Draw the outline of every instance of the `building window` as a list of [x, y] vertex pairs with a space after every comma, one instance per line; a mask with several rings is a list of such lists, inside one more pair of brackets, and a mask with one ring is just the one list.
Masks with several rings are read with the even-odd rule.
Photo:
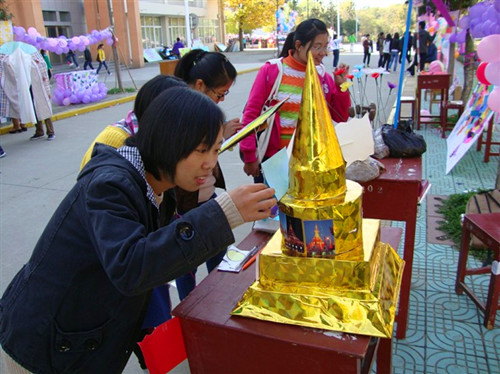
[[182, 40], [186, 41], [186, 39], [185, 18], [168, 18], [167, 34], [167, 38], [170, 45], [174, 44], [177, 38], [181, 38]]
[[219, 24], [218, 19], [214, 19], [200, 18], [199, 20], [199, 24], [196, 30], [196, 34], [199, 39], [205, 44], [209, 44], [214, 43], [218, 36], [219, 30]]
[[162, 33], [161, 22], [160, 17], [146, 16], [141, 16], [141, 26], [143, 46], [144, 49], [163, 47]]
[[64, 11], [60, 11], [59, 14], [60, 22], [71, 22], [71, 17], [70, 12]]
[[56, 11], [42, 11], [43, 19], [46, 22], [56, 22], [57, 20], [57, 18]]

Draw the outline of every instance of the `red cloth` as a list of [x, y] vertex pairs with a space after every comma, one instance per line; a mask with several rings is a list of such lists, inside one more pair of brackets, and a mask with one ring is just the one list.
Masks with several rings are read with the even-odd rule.
[[143, 353], [146, 364], [150, 374], [164, 374], [170, 371], [187, 358], [179, 318], [175, 317], [155, 328], [152, 334], [146, 336], [139, 345]]

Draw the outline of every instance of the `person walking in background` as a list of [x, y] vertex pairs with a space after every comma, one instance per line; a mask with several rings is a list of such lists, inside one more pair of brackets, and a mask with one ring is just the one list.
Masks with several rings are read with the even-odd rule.
[[[411, 32], [410, 33], [409, 31], [408, 36], [407, 48], [406, 59], [409, 64], [411, 61], [411, 51], [414, 45], [414, 41]], [[404, 35], [400, 40], [400, 49], [399, 62], [401, 65], [403, 55], [404, 43], [405, 43], [407, 39]]]
[[392, 35], [388, 33], [385, 38], [383, 44], [383, 50], [384, 58], [382, 67], [383, 67], [388, 71], [390, 72], [389, 67], [389, 65], [391, 57], [391, 52]]
[[353, 34], [352, 33], [349, 37], [350, 47], [350, 51], [351, 53], [354, 52], [354, 44], [355, 44], [357, 40], [356, 41], [356, 36]]
[[6, 153], [0, 144], [0, 158], [2, 158], [6, 156]]
[[79, 65], [77, 61], [76, 56], [73, 50], [70, 49], [66, 55], [66, 58], [68, 65], [72, 66], [74, 65], [78, 70], [79, 66]]
[[21, 123], [20, 119], [16, 118], [12, 118], [12, 129], [8, 131], [11, 134], [19, 133], [27, 131], [27, 128], [25, 124], [23, 123]]
[[53, 67], [47, 54], [45, 50], [44, 49], [40, 49], [40, 53], [44, 59], [45, 62], [47, 66], [47, 71], [49, 80], [51, 79], [52, 75], [52, 69]]
[[427, 53], [429, 44], [432, 43], [436, 35], [431, 36], [427, 30], [424, 29], [426, 25], [425, 21], [420, 21], [419, 24], [418, 39], [418, 43], [420, 63], [420, 71], [423, 71], [427, 58]]
[[[193, 89], [206, 95], [217, 104], [223, 101], [229, 93], [229, 89], [234, 83], [238, 72], [224, 54], [217, 52], [209, 52], [199, 49], [194, 49], [182, 57], [177, 64], [174, 75], [184, 81]], [[216, 197], [215, 188], [225, 189], [225, 181], [220, 167], [217, 163], [212, 173], [200, 189], [194, 193], [179, 188], [175, 189], [177, 201], [177, 213], [180, 218], [193, 209]], [[197, 267], [176, 279], [177, 289], [181, 301], [196, 287], [196, 277]], [[226, 140], [242, 127], [238, 117], [223, 124], [223, 136]], [[206, 268], [209, 273], [218, 267], [224, 256], [226, 251], [224, 250], [206, 261]]]
[[397, 71], [397, 67], [400, 49], [400, 46], [399, 33], [396, 32], [391, 42], [390, 47], [390, 61], [388, 66], [388, 70], [389, 72], [392, 66], [393, 68], [392, 72], [393, 71]]
[[85, 70], [87, 70], [88, 67], [90, 67], [90, 69], [94, 70], [94, 68], [92, 64], [92, 57], [90, 49], [87, 46], [84, 51], [84, 60], [85, 60], [83, 68]]
[[329, 48], [333, 55], [333, 68], [337, 68], [339, 61], [340, 48], [340, 44], [342, 40], [342, 36], [341, 35], [338, 39], [337, 34], [334, 34], [333, 38], [330, 40], [329, 44]]
[[373, 43], [371, 39], [370, 38], [370, 34], [366, 34], [365, 38], [362, 43], [364, 51], [363, 63], [364, 63], [368, 68], [370, 64], [371, 52], [373, 48]]
[[97, 50], [97, 58], [96, 60], [98, 61], [99, 65], [97, 69], [96, 74], [99, 74], [100, 69], [104, 66], [109, 76], [109, 74], [111, 74], [106, 63], [106, 58], [105, 53], [103, 49], [103, 44], [99, 44]]
[[425, 63], [430, 63], [436, 60], [437, 60], [437, 49], [436, 45], [432, 42], [429, 41], [428, 44], [427, 54]]
[[[307, 19], [299, 24], [294, 32], [288, 34], [280, 58], [268, 61], [260, 68], [252, 87], [243, 113], [242, 122], [246, 125], [261, 115], [264, 108], [274, 105], [280, 100], [290, 96], [289, 100], [281, 106], [268, 128], [268, 134], [260, 135], [260, 140], [253, 134], [243, 139], [240, 143], [240, 149], [244, 163], [244, 172], [248, 175], [253, 177], [256, 184], [264, 180], [260, 167], [260, 162], [272, 156], [288, 145], [296, 128], [298, 119], [307, 63], [308, 53], [310, 52], [314, 61], [332, 120], [336, 122], [344, 122], [348, 120], [351, 103], [348, 91], [341, 92], [340, 85], [345, 82], [349, 73], [349, 67], [343, 64], [339, 65], [334, 78], [327, 73], [322, 61], [327, 54], [329, 41], [327, 27], [320, 19]], [[264, 135], [268, 135], [267, 146], [260, 141], [267, 138]], [[256, 141], [261, 143], [258, 149]]]
[[379, 54], [378, 67], [383, 67], [384, 65], [384, 54], [383, 50], [384, 46], [384, 38], [385, 40], [384, 32], [380, 32], [377, 39], [376, 44], [377, 52], [378, 50]]
[[185, 47], [183, 43], [181, 41], [179, 37], [178, 37], [176, 41], [173, 46], [172, 51], [171, 53], [177, 57], [179, 60], [180, 56], [180, 52], [179, 49]]

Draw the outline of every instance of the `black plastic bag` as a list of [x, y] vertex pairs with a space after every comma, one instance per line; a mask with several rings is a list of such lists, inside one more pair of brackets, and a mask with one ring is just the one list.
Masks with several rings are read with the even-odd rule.
[[398, 127], [396, 130], [392, 125], [386, 124], [382, 126], [382, 136], [384, 141], [389, 148], [391, 157], [400, 157], [407, 158], [418, 157], [426, 151], [426, 142], [422, 136], [413, 132], [412, 127], [412, 120], [402, 121], [398, 123]]

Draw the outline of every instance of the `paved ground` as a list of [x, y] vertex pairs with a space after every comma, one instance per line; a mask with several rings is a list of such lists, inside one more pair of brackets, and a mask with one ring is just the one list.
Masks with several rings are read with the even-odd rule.
[[[33, 130], [19, 134], [0, 136], [0, 143], [7, 153], [7, 157], [0, 159], [0, 293], [2, 293], [10, 280], [28, 258], [39, 236], [51, 215], [61, 200], [73, 185], [78, 172], [80, 161], [88, 146], [99, 132], [107, 125], [122, 118], [132, 106], [132, 101], [83, 114], [73, 115], [55, 122], [56, 140], [51, 142], [45, 140], [29, 141]], [[238, 76], [230, 94], [221, 105], [229, 119], [240, 116], [256, 73], [255, 70]], [[250, 183], [251, 179], [242, 172], [242, 164], [236, 152], [226, 152], [221, 156], [220, 161], [229, 189], [244, 183]], [[249, 52], [226, 54], [240, 72], [258, 68], [263, 62], [273, 56], [274, 51], [255, 51]], [[365, 81], [367, 100], [377, 102], [377, 94], [385, 99], [388, 93], [387, 80], [397, 83], [398, 76], [394, 73], [385, 78], [379, 92], [374, 80], [370, 79]], [[141, 69], [130, 70], [133, 80], [139, 85], [159, 73], [158, 64], [153, 64]], [[359, 53], [341, 53], [341, 61], [353, 65], [360, 63], [363, 56]], [[142, 373], [133, 355], [125, 373]], [[246, 224], [235, 231], [236, 242], [240, 241], [250, 229], [250, 225]], [[392, 92], [387, 101], [384, 117], [388, 115], [396, 94]], [[183, 363], [173, 373], [189, 373], [187, 363]], [[326, 67], [331, 67], [332, 60], [330, 55], [324, 60]], [[175, 289], [171, 292], [174, 304], [178, 302]], [[200, 266], [199, 279], [206, 275], [205, 269]], [[55, 112], [60, 112], [68, 108], [57, 108]], [[132, 79], [124, 79], [124, 82], [132, 83]]]

